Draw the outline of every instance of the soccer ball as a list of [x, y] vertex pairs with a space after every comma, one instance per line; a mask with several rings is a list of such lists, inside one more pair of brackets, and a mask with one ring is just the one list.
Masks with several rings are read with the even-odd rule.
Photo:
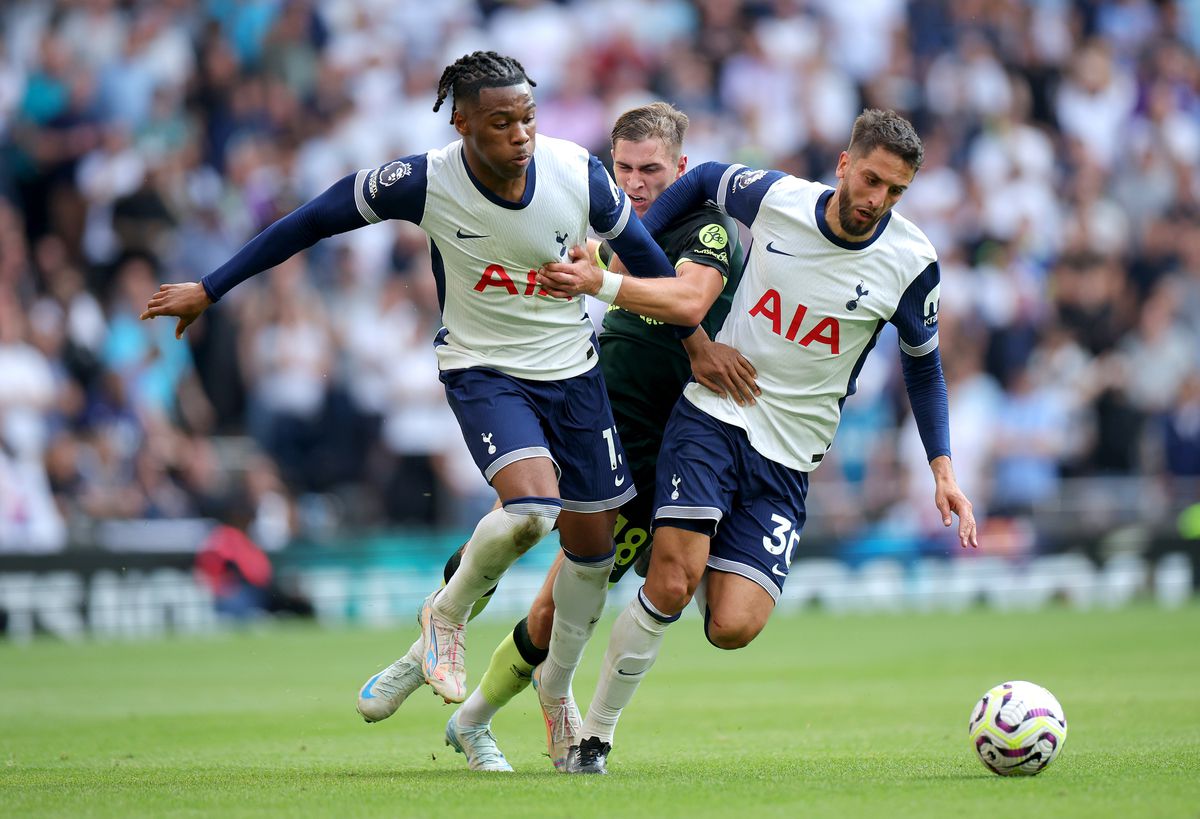
[[1004, 776], [1038, 774], [1050, 764], [1061, 751], [1067, 737], [1067, 723], [1063, 709], [1055, 697], [1043, 687], [1026, 681], [1009, 681], [996, 686], [985, 693], [972, 711], [968, 726], [971, 745], [983, 764], [994, 773]]

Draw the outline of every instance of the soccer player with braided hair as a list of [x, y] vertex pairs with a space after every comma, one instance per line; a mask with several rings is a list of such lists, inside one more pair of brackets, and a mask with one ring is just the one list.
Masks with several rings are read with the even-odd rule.
[[[621, 293], [608, 309], [599, 338], [600, 363], [617, 426], [636, 485], [652, 486], [665, 426], [678, 397], [691, 377], [717, 394], [733, 393], [737, 400], [754, 403], [753, 367], [734, 349], [707, 341], [725, 321], [740, 274], [744, 256], [733, 219], [704, 203], [670, 226], [658, 242], [675, 265], [679, 284], [687, 287], [689, 278], [703, 281], [709, 308], [699, 330], [682, 345], [668, 325], [625, 308]], [[557, 557], [527, 614], [498, 645], [478, 686], [451, 718], [447, 733], [455, 735], [472, 771], [510, 770], [490, 728], [493, 716], [530, 684], [536, 668], [546, 658], [555, 608], [552, 591], [564, 559]], [[655, 102], [625, 111], [611, 130], [614, 176], [639, 216], [687, 169], [687, 157], [683, 150], [689, 117], [666, 102]], [[614, 531], [616, 555], [609, 579], [610, 589], [635, 565], [643, 566], [651, 546], [652, 495], [644, 492], [622, 505]], [[388, 719], [423, 680], [415, 676], [403, 676], [403, 658], [365, 685], [357, 703], [360, 713], [370, 722]], [[444, 568], [447, 581], [456, 573], [467, 546], [454, 553]], [[609, 249], [592, 240], [588, 251], [607, 264], [612, 261]], [[471, 614], [476, 615], [489, 600], [485, 594]]]
[[[233, 287], [327, 237], [388, 219], [412, 221], [426, 232], [444, 325], [433, 340], [446, 395], [477, 465], [503, 504], [478, 522], [460, 567], [447, 584], [427, 597], [420, 614], [421, 634], [403, 659], [405, 674], [420, 674], [446, 702], [462, 702], [466, 694], [464, 625], [473, 606], [518, 557], [558, 525], [564, 560], [552, 593], [556, 607], [548, 656], [539, 668], [538, 693], [547, 723], [551, 758], [561, 768], [581, 720], [571, 692], [572, 676], [604, 604], [614, 553], [613, 529], [618, 508], [636, 494], [599, 368], [597, 344], [582, 298], [555, 298], [536, 284], [536, 271], [585, 241], [588, 227], [609, 242], [635, 276], [674, 277], [672, 265], [641, 225], [628, 200], [596, 158], [574, 143], [537, 135], [532, 84], [518, 61], [492, 52], [475, 52], [452, 63], [440, 78], [436, 111], [451, 98], [451, 122], [460, 138], [446, 146], [349, 174], [312, 200], [265, 229], [223, 265], [197, 282], [161, 285], [141, 317], [177, 316], [176, 336]], [[697, 325], [707, 309], [700, 286], [684, 286], [667, 321], [684, 329]], [[462, 742], [448, 727], [448, 741]]]

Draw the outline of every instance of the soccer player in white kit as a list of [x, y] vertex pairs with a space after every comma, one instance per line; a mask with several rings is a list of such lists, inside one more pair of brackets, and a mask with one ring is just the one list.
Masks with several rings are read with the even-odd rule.
[[603, 607], [614, 557], [613, 532], [617, 509], [635, 494], [597, 361], [597, 341], [582, 298], [555, 297], [536, 283], [536, 270], [585, 241], [589, 225], [621, 254], [630, 270], [642, 275], [674, 277], [672, 266], [632, 212], [630, 203], [596, 158], [575, 143], [535, 135], [535, 105], [530, 82], [519, 62], [492, 52], [475, 52], [451, 64], [441, 76], [435, 112], [448, 95], [453, 99], [451, 122], [462, 138], [442, 148], [352, 173], [254, 238], [227, 263], [198, 282], [162, 286], [141, 317], [178, 316], [177, 336], [213, 303], [240, 282], [279, 263], [322, 238], [388, 219], [413, 221], [427, 233], [444, 325], [434, 340], [442, 380], [470, 451], [503, 503], [479, 522], [458, 572], [445, 587], [429, 596], [420, 612], [421, 636], [399, 662], [402, 674], [419, 674], [449, 703], [465, 698], [464, 628], [471, 607], [521, 555], [558, 525], [565, 559], [552, 593], [556, 608], [548, 655], [536, 679], [553, 761], [561, 768], [580, 722], [571, 692], [572, 676]]
[[[668, 424], [657, 467], [653, 552], [645, 584], [614, 625], [595, 697], [568, 760], [569, 772], [604, 773], [617, 720], [656, 658], [665, 631], [695, 594], [703, 612], [706, 637], [718, 648], [743, 648], [761, 632], [783, 587], [804, 523], [808, 473], [817, 467], [833, 441], [844, 400], [854, 393], [859, 370], [886, 321], [897, 326], [906, 388], [935, 481], [935, 502], [947, 527], [958, 514], [961, 546], [978, 546], [972, 504], [957, 485], [950, 459], [947, 398], [938, 349], [937, 318], [940, 278], [935, 250], [919, 228], [892, 210], [920, 167], [924, 149], [910, 122], [891, 111], [866, 110], [856, 120], [848, 148], [839, 157], [836, 189], [782, 173], [717, 163], [703, 163], [666, 189], [644, 219], [654, 235], [706, 198], [750, 228], [754, 241], [729, 316], [716, 340], [735, 348], [754, 365], [761, 394], [755, 404], [741, 404], [689, 383]], [[626, 278], [618, 282], [583, 260], [549, 265], [540, 275], [549, 291], [562, 295], [618, 288], [628, 308], [652, 317], [660, 288], [654, 281]]]

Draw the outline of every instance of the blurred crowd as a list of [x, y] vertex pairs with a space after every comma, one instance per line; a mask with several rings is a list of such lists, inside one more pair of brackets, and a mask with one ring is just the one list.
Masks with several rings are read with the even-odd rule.
[[[896, 108], [912, 119], [925, 140], [927, 161], [898, 208], [931, 236], [942, 263], [941, 348], [951, 396], [952, 443], [959, 480], [986, 516], [1027, 516], [1060, 496], [1065, 481], [1082, 477], [1142, 478], [1167, 493], [1193, 491], [1200, 468], [1200, 5], [1196, 0], [577, 0], [11, 0], [0, 15], [0, 550], [51, 550], [88, 541], [91, 524], [108, 519], [218, 517], [233, 503], [251, 502], [254, 538], [272, 548], [321, 527], [468, 526], [491, 501], [445, 404], [430, 343], [440, 318], [423, 235], [409, 224], [385, 223], [328, 240], [238, 288], [176, 342], [173, 321], [137, 318], [158, 283], [194, 280], [221, 264], [255, 233], [347, 173], [451, 142], [447, 112], [431, 112], [441, 68], [472, 49], [493, 49], [519, 58], [536, 84], [539, 132], [575, 140], [605, 158], [610, 124], [622, 110], [657, 98], [672, 101], [692, 118], [685, 151], [692, 161], [738, 161], [828, 181], [855, 115], [865, 106]], [[907, 413], [894, 340], [883, 339], [865, 370], [827, 466], [816, 472], [813, 501], [843, 534], [938, 528], [922, 451]]]

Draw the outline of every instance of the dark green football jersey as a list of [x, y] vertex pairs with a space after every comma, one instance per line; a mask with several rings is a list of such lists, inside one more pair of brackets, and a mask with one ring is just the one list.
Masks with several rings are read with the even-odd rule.
[[[725, 281], [725, 287], [701, 324], [710, 337], [714, 337], [728, 314], [743, 264], [743, 255], [735, 221], [712, 206], [705, 206], [672, 226], [658, 239], [658, 243], [675, 266], [688, 260], [717, 269]], [[661, 321], [644, 317], [611, 304], [603, 322], [602, 343], [620, 338], [635, 342], [642, 348], [651, 346], [665, 353], [673, 364], [675, 373], [686, 381], [691, 372], [687, 355], [672, 329]], [[646, 375], [660, 378], [662, 361], [646, 359]]]
[[[617, 526], [617, 559], [611, 580], [615, 583], [647, 540], [654, 492], [655, 464], [669, 416], [691, 374], [689, 358], [671, 326], [612, 305], [605, 316], [600, 340], [600, 362], [619, 434], [639, 495], [623, 507]], [[693, 262], [715, 268], [722, 276], [726, 285], [701, 324], [710, 337], [714, 337], [724, 322], [743, 269], [743, 253], [735, 220], [707, 205], [671, 226], [657, 240], [672, 263]]]

